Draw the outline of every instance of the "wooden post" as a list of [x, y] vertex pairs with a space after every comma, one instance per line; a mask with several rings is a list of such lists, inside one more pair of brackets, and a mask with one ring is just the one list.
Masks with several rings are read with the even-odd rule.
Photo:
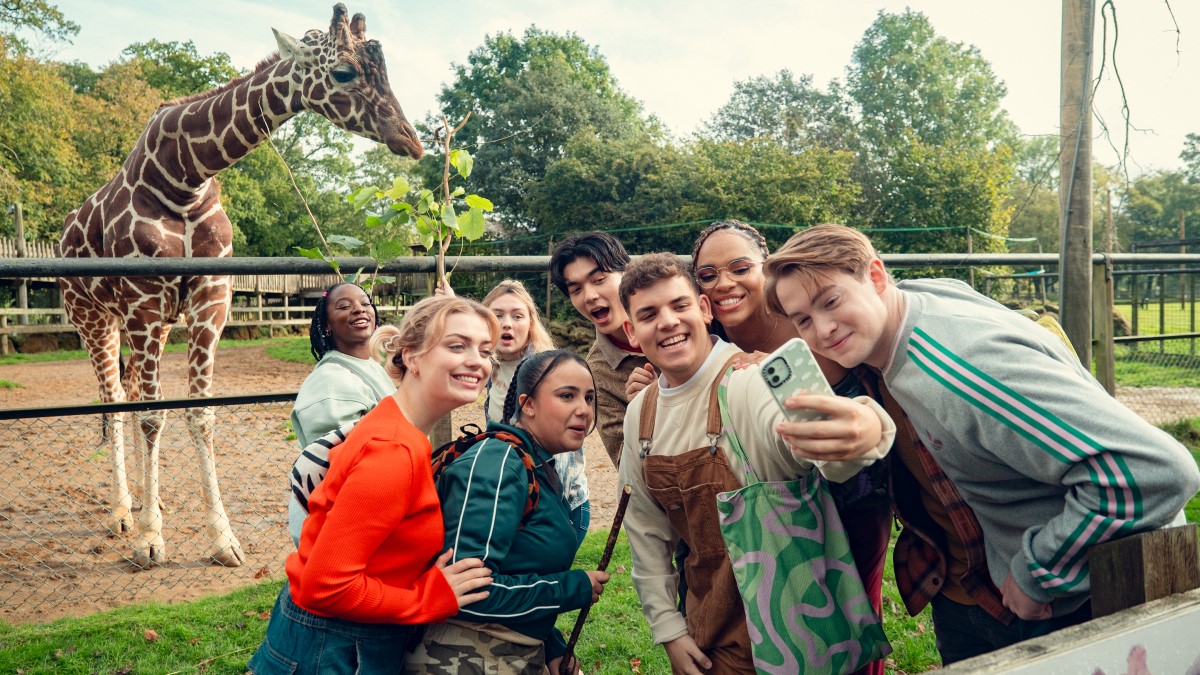
[[[15, 239], [17, 258], [27, 257], [27, 252], [23, 222], [23, 208], [21, 203], [17, 202], [14, 206], [14, 217]], [[28, 310], [28, 278], [21, 278], [17, 285], [18, 299], [18, 307], [23, 310]], [[17, 316], [17, 324], [22, 325], [27, 324], [28, 320], [26, 315], [23, 313]]]
[[1091, 364], [1091, 306], [1092, 202], [1091, 101], [1090, 97], [1092, 49], [1095, 7], [1094, 0], [1062, 0], [1062, 21], [1060, 105], [1060, 222], [1062, 237], [1060, 252], [1060, 313], [1063, 327], [1084, 365]]
[[[967, 228], [967, 252], [969, 256], [973, 252], [973, 234], [969, 225]], [[973, 265], [968, 266], [969, 284], [973, 290], [975, 287], [975, 270]]]
[[[1179, 213], [1179, 238], [1181, 242], [1179, 250], [1181, 254], [1186, 253], [1186, 244], [1182, 243], [1185, 239], [1185, 212], [1181, 210]], [[1186, 290], [1181, 273], [1179, 293], [1180, 297], [1180, 308], [1183, 309], [1186, 307]], [[1186, 264], [1180, 263], [1180, 270], [1186, 269]]]
[[[11, 353], [9, 337], [7, 333], [0, 333], [0, 355], [7, 355]], [[0, 315], [0, 329], [7, 329], [8, 325], [8, 319], [7, 315]]]
[[1115, 396], [1115, 360], [1113, 336], [1113, 285], [1112, 265], [1110, 259], [1106, 256], [1104, 264], [1097, 265], [1093, 273], [1092, 313], [1094, 324], [1092, 333], [1094, 337], [1095, 373], [1098, 380], [1109, 394]]
[[1197, 526], [1192, 523], [1179, 526], [1148, 532], [1103, 543], [1089, 548], [1088, 555], [1092, 593], [1091, 602], [1093, 617], [1098, 618], [1131, 607], [1174, 594], [1200, 588], [1200, 554], [1198, 550]]

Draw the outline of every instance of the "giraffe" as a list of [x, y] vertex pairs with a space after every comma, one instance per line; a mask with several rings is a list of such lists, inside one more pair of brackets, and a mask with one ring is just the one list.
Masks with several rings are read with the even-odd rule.
[[[60, 246], [62, 257], [223, 257], [232, 255], [232, 226], [221, 205], [216, 175], [245, 156], [289, 118], [307, 109], [324, 116], [343, 129], [385, 144], [395, 154], [421, 158], [423, 148], [390, 88], [380, 43], [365, 38], [365, 17], [358, 13], [348, 21], [346, 6], [335, 4], [329, 31], [309, 30], [301, 40], [274, 30], [279, 49], [246, 74], [210, 91], [160, 105], [116, 176], [66, 218]], [[81, 336], [100, 384], [102, 402], [160, 400], [159, 363], [171, 324], [182, 315], [188, 328], [189, 398], [211, 398], [216, 345], [227, 320], [232, 292], [229, 276], [61, 278], [64, 305]], [[158, 477], [159, 441], [165, 418], [162, 411], [136, 413], [135, 444], [141, 453], [143, 481], [137, 530], [133, 528], [133, 505], [127, 482], [123, 433], [126, 414], [112, 414], [109, 437], [113, 481], [112, 508], [105, 523], [112, 534], [132, 533], [133, 563], [144, 570], [166, 560]], [[226, 566], [240, 566], [245, 558], [220, 498], [213, 444], [215, 414], [212, 407], [196, 407], [184, 413], [190, 439], [196, 453], [212, 562]], [[123, 379], [119, 373], [120, 333], [123, 327], [132, 350]]]

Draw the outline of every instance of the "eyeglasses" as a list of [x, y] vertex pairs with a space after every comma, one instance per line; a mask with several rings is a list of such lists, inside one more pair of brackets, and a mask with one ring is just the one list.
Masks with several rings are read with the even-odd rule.
[[739, 280], [745, 277], [756, 265], [761, 264], [761, 261], [756, 261], [749, 258], [738, 258], [731, 261], [726, 266], [716, 267], [709, 265], [698, 268], [695, 273], [695, 278], [698, 285], [703, 288], [710, 288], [717, 284], [722, 271], [726, 272], [729, 280]]

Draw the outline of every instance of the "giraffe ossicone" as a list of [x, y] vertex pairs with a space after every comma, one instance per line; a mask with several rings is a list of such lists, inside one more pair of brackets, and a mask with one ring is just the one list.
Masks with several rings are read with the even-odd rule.
[[[366, 39], [365, 18], [360, 13], [349, 19], [345, 5], [337, 3], [328, 32], [309, 30], [301, 40], [275, 31], [280, 52], [267, 58], [248, 73], [210, 91], [167, 102], [156, 110], [117, 175], [66, 218], [60, 244], [62, 257], [223, 257], [232, 255], [232, 226], [221, 205], [216, 175], [248, 154], [284, 122], [306, 109], [321, 115], [343, 129], [385, 144], [395, 154], [421, 158], [422, 145], [392, 92], [379, 42]], [[189, 398], [211, 398], [217, 343], [227, 321], [232, 291], [228, 276], [102, 277], [60, 279], [65, 307], [81, 336], [100, 384], [100, 400], [110, 402], [162, 399], [158, 366], [171, 325], [182, 316], [188, 331]], [[132, 532], [133, 564], [145, 569], [166, 560], [158, 471], [159, 441], [166, 416], [160, 411], [136, 413], [135, 445], [140, 450], [142, 485], [140, 511], [135, 529], [133, 504], [125, 468], [124, 412], [111, 415], [107, 427], [112, 460], [113, 499], [107, 525], [114, 534]], [[214, 449], [215, 411], [200, 404], [183, 414], [199, 464], [195, 481], [205, 502], [209, 558], [220, 565], [239, 566], [245, 558], [220, 497]], [[122, 330], [132, 349], [123, 379], [118, 369]]]

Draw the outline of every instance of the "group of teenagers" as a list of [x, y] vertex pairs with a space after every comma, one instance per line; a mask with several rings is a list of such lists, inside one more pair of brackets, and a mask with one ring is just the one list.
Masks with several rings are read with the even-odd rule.
[[[632, 558], [632, 580], [655, 643], [663, 645], [675, 673], [754, 673], [751, 635], [719, 525], [714, 495], [744, 486], [749, 474], [762, 481], [789, 481], [817, 472], [829, 482], [859, 576], [877, 614], [891, 526], [900, 528], [893, 555], [896, 584], [909, 614], [931, 607], [937, 646], [946, 665], [1090, 619], [1088, 548], [1117, 537], [1183, 523], [1183, 507], [1200, 488], [1200, 472], [1185, 447], [1108, 396], [1059, 335], [952, 279], [893, 280], [866, 236], [844, 225], [820, 225], [798, 232], [772, 254], [761, 234], [748, 224], [726, 219], [700, 233], [688, 264], [674, 254], [650, 253], [633, 262], [619, 240], [601, 231], [561, 241], [551, 256], [549, 278], [597, 332], [586, 357], [555, 348], [526, 289], [517, 281], [504, 280], [479, 303], [445, 290], [411, 307], [398, 326], [382, 326], [369, 295], [353, 283], [332, 286], [315, 308], [310, 336], [317, 365], [298, 393], [291, 420], [302, 452], [292, 472], [288, 525], [297, 544], [263, 642], [248, 663], [253, 673], [540, 673], [581, 672], [554, 623], [559, 615], [597, 602], [610, 575], [571, 567], [590, 522], [583, 439], [595, 429], [630, 496], [624, 520]], [[784, 407], [819, 412], [815, 420], [795, 422], [778, 406], [757, 369], [761, 358], [798, 336], [808, 343], [837, 397], [803, 392], [787, 398]], [[489, 433], [433, 476], [429, 433], [439, 418], [482, 400]], [[714, 429], [714, 394], [719, 383], [726, 395]], [[858, 671], [883, 674], [882, 659]]]

